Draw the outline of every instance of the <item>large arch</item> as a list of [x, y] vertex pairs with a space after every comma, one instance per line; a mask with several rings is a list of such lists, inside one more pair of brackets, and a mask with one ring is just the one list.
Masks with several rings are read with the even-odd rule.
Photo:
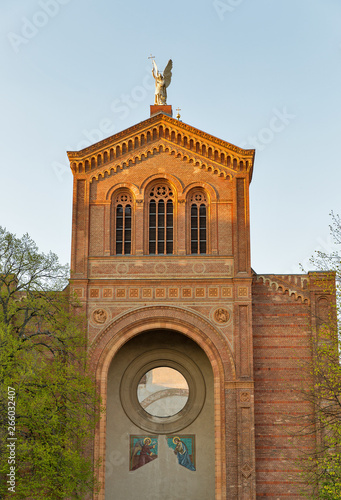
[[[227, 489], [232, 490], [236, 487], [236, 473], [234, 465], [227, 462], [226, 443], [232, 448], [237, 448], [237, 438], [235, 417], [226, 427], [226, 414], [236, 415], [236, 400], [234, 390], [226, 388], [232, 386], [236, 379], [234, 362], [228, 344], [218, 328], [197, 313], [179, 307], [165, 306], [149, 306], [133, 309], [117, 317], [104, 329], [96, 337], [90, 348], [90, 362], [96, 377], [96, 383], [104, 405], [106, 407], [108, 373], [111, 362], [122, 346], [134, 337], [148, 330], [155, 329], [162, 329], [173, 330], [192, 339], [206, 354], [211, 364], [214, 380], [214, 425], [215, 447], [215, 500], [225, 500], [227, 496]], [[96, 430], [95, 439], [95, 460], [101, 457], [105, 457], [106, 437], [106, 415], [103, 415]], [[99, 480], [102, 486], [101, 491], [93, 498], [97, 500], [104, 500], [105, 482], [105, 464], [103, 460], [99, 473]], [[226, 411], [227, 390], [229, 390], [229, 403], [234, 405]]]

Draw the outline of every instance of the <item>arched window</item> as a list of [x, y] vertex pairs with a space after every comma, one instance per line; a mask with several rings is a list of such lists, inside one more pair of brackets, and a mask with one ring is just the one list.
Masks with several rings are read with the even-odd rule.
[[173, 201], [174, 197], [172, 189], [167, 184], [156, 184], [151, 190], [149, 194], [149, 254], [154, 254], [158, 255], [163, 254], [173, 254]]
[[195, 191], [190, 197], [190, 254], [207, 254], [207, 198], [203, 192], [199, 191]]
[[113, 218], [114, 222], [113, 237], [113, 254], [120, 255], [130, 255], [132, 251], [132, 196], [127, 192], [122, 192], [114, 196], [113, 205]]

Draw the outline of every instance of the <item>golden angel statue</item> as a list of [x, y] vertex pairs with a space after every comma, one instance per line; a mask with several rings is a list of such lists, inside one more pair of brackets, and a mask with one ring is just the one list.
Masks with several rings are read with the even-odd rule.
[[155, 80], [155, 98], [154, 105], [163, 105], [167, 104], [167, 93], [166, 89], [169, 85], [171, 81], [172, 73], [171, 71], [173, 66], [172, 60], [169, 60], [167, 64], [163, 73], [159, 72], [156, 64], [154, 59], [152, 60], [153, 66], [152, 73]]

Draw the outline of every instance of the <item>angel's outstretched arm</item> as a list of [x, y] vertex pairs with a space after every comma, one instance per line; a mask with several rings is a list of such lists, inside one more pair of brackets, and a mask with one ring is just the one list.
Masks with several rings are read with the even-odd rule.
[[155, 60], [151, 61], [153, 62], [152, 74], [153, 74], [154, 79], [156, 79], [158, 75], [158, 70]]

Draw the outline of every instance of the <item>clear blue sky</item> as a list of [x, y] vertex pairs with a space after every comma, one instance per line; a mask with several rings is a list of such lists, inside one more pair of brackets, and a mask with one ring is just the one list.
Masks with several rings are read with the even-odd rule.
[[28, 231], [43, 251], [54, 250], [63, 262], [69, 262], [71, 234], [72, 176], [69, 169], [65, 150], [77, 150], [149, 117], [149, 106], [153, 101], [148, 54], [153, 53], [161, 70], [172, 57], [174, 65], [172, 82], [168, 90], [168, 103], [181, 108], [181, 120], [236, 145], [256, 148], [254, 175], [251, 187], [252, 264], [257, 273], [298, 273], [300, 262], [309, 267], [307, 260], [317, 248], [331, 248], [328, 229], [330, 211], [341, 212], [340, 186], [341, 176], [339, 144], [341, 140], [341, 0], [175, 0], [171, 2], [126, 0], [2, 0], [0, 8], [2, 65], [1, 92], [1, 171], [0, 224], [18, 235]]

